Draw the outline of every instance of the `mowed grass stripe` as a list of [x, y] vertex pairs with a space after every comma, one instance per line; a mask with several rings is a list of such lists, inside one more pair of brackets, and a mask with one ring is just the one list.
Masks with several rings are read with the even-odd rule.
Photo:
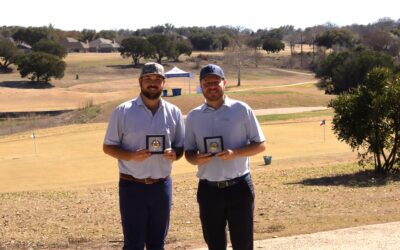
[[321, 117], [325, 117], [330, 120], [334, 113], [334, 111], [330, 109], [326, 109], [328, 110], [319, 111], [315, 111], [305, 112], [290, 114], [283, 114], [267, 115], [257, 116], [258, 121], [263, 123], [267, 122], [280, 121], [285, 121], [298, 119], [305, 118]]

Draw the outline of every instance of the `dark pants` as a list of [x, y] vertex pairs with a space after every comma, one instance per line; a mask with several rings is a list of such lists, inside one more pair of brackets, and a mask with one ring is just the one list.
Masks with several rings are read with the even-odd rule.
[[221, 188], [211, 186], [205, 182], [201, 181], [199, 183], [197, 197], [200, 210], [200, 218], [202, 226], [204, 238], [210, 250], [222, 250], [227, 248], [227, 244], [226, 225], [228, 224], [232, 246], [233, 250], [244, 250], [253, 249], [253, 225], [254, 203], [254, 189], [250, 175], [238, 183], [231, 187]]
[[142, 184], [131, 181], [120, 179], [119, 184], [120, 211], [124, 237], [124, 245], [123, 249], [144, 249], [145, 245], [147, 250], [159, 249], [163, 249], [169, 226], [169, 220], [172, 201], [172, 182], [170, 176], [166, 181], [153, 184]]

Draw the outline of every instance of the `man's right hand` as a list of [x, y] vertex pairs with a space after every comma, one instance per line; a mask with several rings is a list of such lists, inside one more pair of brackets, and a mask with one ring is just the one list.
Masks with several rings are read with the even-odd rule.
[[148, 150], [149, 149], [140, 149], [136, 151], [131, 153], [130, 161], [131, 160], [133, 160], [141, 162], [145, 160], [152, 155], [151, 154]]
[[142, 162], [146, 159], [151, 156], [151, 153], [146, 149], [140, 149], [134, 152], [123, 149], [118, 145], [109, 145], [103, 144], [103, 152], [117, 159], [127, 161], [131, 161], [133, 160]]
[[212, 154], [210, 153], [199, 153], [198, 151], [194, 150], [188, 150], [186, 151], [185, 152], [185, 157], [188, 162], [194, 165], [200, 165], [205, 164], [212, 159]]
[[195, 159], [197, 165], [200, 165], [208, 163], [211, 159], [212, 158], [212, 154], [210, 153], [198, 153], [196, 157], [196, 161]]

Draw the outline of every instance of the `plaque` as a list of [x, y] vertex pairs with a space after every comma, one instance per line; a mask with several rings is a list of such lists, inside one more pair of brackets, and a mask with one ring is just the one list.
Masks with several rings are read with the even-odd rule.
[[165, 145], [165, 135], [146, 135], [146, 149], [148, 149], [150, 153], [155, 154], [162, 154], [164, 153]]
[[205, 137], [204, 139], [205, 151], [206, 153], [210, 153], [213, 155], [214, 155], [224, 150], [223, 141], [223, 140], [222, 136], [217, 136], [213, 137]]

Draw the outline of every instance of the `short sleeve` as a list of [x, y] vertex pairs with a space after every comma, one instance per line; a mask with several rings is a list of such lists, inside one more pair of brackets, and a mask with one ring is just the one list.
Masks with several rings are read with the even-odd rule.
[[175, 138], [174, 138], [172, 143], [174, 147], [183, 147], [184, 145], [185, 127], [183, 118], [182, 114], [180, 110], [177, 110], [176, 115], [177, 113], [177, 121], [175, 131]]
[[104, 140], [104, 144], [109, 145], [119, 145], [121, 144], [122, 136], [122, 124], [123, 120], [121, 120], [121, 116], [120, 114], [121, 112], [119, 108], [118, 108], [113, 111], [113, 112], [110, 119]]
[[184, 142], [185, 147], [185, 151], [190, 150], [198, 150], [198, 145], [197, 147], [195, 135], [193, 131], [192, 120], [191, 114], [189, 113], [186, 119], [185, 134], [185, 144]]
[[249, 106], [246, 113], [247, 114], [246, 125], [247, 123], [246, 129], [247, 127], [248, 140], [251, 142], [261, 142], [265, 141], [265, 137], [260, 125], [254, 113]]

